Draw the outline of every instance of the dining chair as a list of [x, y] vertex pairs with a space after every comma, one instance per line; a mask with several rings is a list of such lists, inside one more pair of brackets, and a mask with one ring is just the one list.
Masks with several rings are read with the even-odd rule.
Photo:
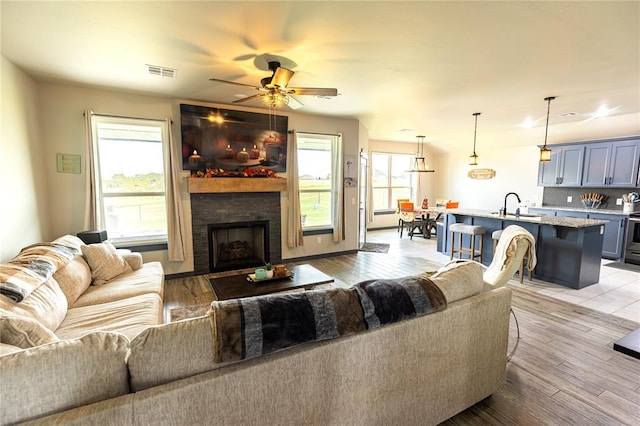
[[400, 230], [400, 237], [402, 237], [404, 228], [406, 228], [411, 240], [415, 234], [419, 234], [426, 238], [428, 230], [427, 227], [428, 221], [416, 214], [416, 210], [413, 202], [400, 203], [400, 220], [402, 223]]
[[403, 225], [401, 210], [401, 204], [410, 202], [410, 199], [406, 198], [400, 198], [398, 199], [397, 200], [397, 208], [396, 212], [399, 216], [398, 217], [398, 224], [397, 231], [400, 232]]

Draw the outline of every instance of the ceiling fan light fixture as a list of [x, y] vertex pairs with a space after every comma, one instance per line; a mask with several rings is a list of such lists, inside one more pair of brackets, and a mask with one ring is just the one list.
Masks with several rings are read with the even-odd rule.
[[335, 88], [291, 87], [287, 86], [295, 72], [281, 66], [280, 60], [284, 60], [292, 66], [296, 64], [285, 58], [281, 58], [278, 60], [269, 60], [267, 64], [268, 69], [273, 72], [271, 76], [265, 77], [260, 80], [260, 86], [256, 86], [248, 84], [214, 78], [208, 79], [214, 82], [234, 85], [253, 89], [262, 93], [250, 96], [246, 96], [236, 99], [231, 103], [238, 103], [252, 101], [260, 99], [262, 103], [271, 108], [277, 108], [286, 106], [294, 110], [303, 107], [303, 104], [292, 95], [306, 95], [326, 98], [338, 96], [338, 90]]
[[267, 93], [262, 96], [262, 101], [265, 105], [276, 108], [281, 107], [287, 104], [287, 97], [286, 95], [276, 91], [272, 91]]
[[469, 157], [469, 165], [478, 165], [478, 156], [476, 153], [476, 142], [477, 128], [477, 124], [478, 116], [482, 113], [478, 112], [472, 114], [475, 116], [474, 140], [473, 145], [473, 152]]
[[547, 162], [551, 160], [551, 150], [547, 146], [547, 140], [549, 123], [550, 107], [550, 102], [556, 98], [554, 96], [543, 98], [548, 104], [546, 120], [545, 134], [544, 145], [541, 147], [539, 161], [542, 162]]

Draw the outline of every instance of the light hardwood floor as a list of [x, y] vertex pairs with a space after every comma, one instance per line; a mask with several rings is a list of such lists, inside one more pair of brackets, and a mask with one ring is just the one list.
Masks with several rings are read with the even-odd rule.
[[[513, 308], [518, 320], [521, 338], [517, 341], [515, 323], [511, 320], [510, 351], [517, 345], [516, 352], [507, 365], [506, 383], [498, 392], [447, 421], [445, 425], [561, 425], [640, 425], [640, 360], [612, 350], [613, 341], [640, 327], [639, 323], [554, 299], [521, 286], [516, 280], [512, 280]], [[409, 242], [408, 238], [392, 242], [393, 249], [388, 254], [359, 252], [354, 254], [305, 261], [336, 279], [336, 285], [347, 286], [361, 280], [382, 277], [398, 277], [436, 268], [447, 259], [435, 254], [426, 259], [424, 254], [435, 250], [423, 248], [436, 243], [432, 241]], [[167, 281], [165, 296], [165, 319], [172, 308], [207, 303], [214, 299], [206, 278], [210, 276], [192, 277]], [[398, 250], [403, 245], [406, 249]]]

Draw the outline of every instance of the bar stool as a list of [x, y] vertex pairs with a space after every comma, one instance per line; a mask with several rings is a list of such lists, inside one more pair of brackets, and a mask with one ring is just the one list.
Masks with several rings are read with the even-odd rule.
[[[493, 252], [495, 256], [496, 247], [500, 238], [502, 234], [503, 230], [497, 230], [492, 233], [493, 247]], [[528, 259], [524, 256], [519, 267], [519, 282], [523, 284], [525, 262], [528, 262]], [[529, 281], [532, 281], [532, 272], [533, 271], [529, 270], [528, 275]]]
[[[458, 253], [458, 258], [462, 259], [462, 255], [465, 253], [469, 255], [469, 259], [474, 260], [478, 257], [480, 264], [482, 261], [482, 254], [483, 240], [481, 236], [485, 234], [485, 228], [482, 226], [462, 224], [463, 223], [455, 223], [448, 226], [451, 234], [451, 252], [450, 259], [453, 259], [454, 253]], [[471, 243], [470, 247], [463, 247], [462, 242], [462, 235], [471, 235]], [[475, 243], [476, 235], [480, 235], [479, 250], [475, 250]], [[455, 233], [458, 233], [458, 248], [455, 248]]]

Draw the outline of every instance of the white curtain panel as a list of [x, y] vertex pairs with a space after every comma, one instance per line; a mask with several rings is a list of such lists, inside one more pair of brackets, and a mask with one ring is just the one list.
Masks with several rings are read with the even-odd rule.
[[424, 174], [419, 172], [414, 172], [412, 178], [415, 181], [414, 190], [413, 200], [415, 200], [415, 205], [417, 208], [422, 206], [422, 198], [421, 180], [421, 176]]
[[93, 123], [92, 118], [93, 112], [89, 110], [84, 110], [85, 140], [85, 182], [86, 188], [85, 195], [84, 230], [98, 230], [100, 223], [100, 210], [98, 207], [98, 202], [96, 188], [94, 153], [93, 128]]
[[172, 130], [172, 123], [170, 119], [166, 119], [166, 127], [168, 135], [168, 154], [167, 159], [168, 163], [166, 178], [166, 185], [168, 189], [166, 193], [167, 207], [168, 243], [168, 261], [185, 261], [185, 256], [186, 239], [184, 222], [182, 214], [183, 213], [180, 186], [180, 179], [182, 158], [178, 158], [176, 153], [178, 152]]
[[304, 245], [303, 236], [299, 191], [297, 149], [297, 138], [295, 130], [291, 130], [289, 134], [287, 146], [287, 185], [288, 199], [287, 212], [288, 216], [287, 225], [287, 244], [290, 249]]
[[343, 172], [343, 162], [342, 139], [342, 135], [337, 135], [333, 140], [333, 146], [332, 153], [333, 157], [332, 162], [335, 166], [332, 175], [332, 186], [335, 192], [334, 193], [332, 210], [333, 220], [333, 241], [337, 243], [345, 239], [344, 218], [344, 195]]

